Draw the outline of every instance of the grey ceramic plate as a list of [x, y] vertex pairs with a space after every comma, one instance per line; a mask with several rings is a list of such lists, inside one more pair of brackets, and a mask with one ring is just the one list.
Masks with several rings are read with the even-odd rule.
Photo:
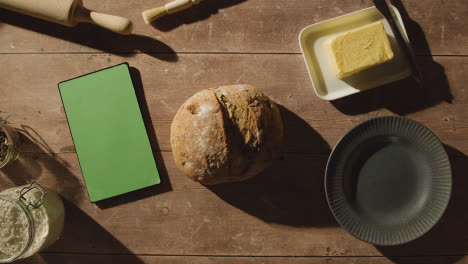
[[406, 118], [394, 116], [387, 116], [372, 119], [360, 124], [347, 133], [338, 143], [332, 152], [327, 165], [325, 184], [327, 199], [332, 212], [339, 223], [350, 233], [359, 239], [377, 245], [395, 245], [408, 242], [421, 236], [432, 228], [442, 215], [446, 208], [450, 197], [452, 180], [449, 160], [444, 148], [435, 135], [423, 125], [417, 122]]

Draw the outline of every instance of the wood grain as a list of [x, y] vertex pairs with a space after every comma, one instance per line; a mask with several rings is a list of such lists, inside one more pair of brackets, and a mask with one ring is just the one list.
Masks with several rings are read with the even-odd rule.
[[468, 57], [436, 57], [434, 61], [429, 57], [419, 57], [425, 78], [424, 87], [420, 88], [409, 79], [332, 102], [320, 100], [314, 93], [301, 56], [276, 54], [257, 55], [239, 54], [181, 54], [177, 63], [157, 61], [144, 54], [137, 54], [127, 59], [112, 55], [68, 54], [9, 54], [0, 56], [0, 62], [4, 67], [0, 74], [0, 103], [2, 110], [13, 114], [11, 121], [33, 140], [48, 144], [47, 149], [35, 150], [26, 144], [23, 151], [27, 152], [36, 151], [60, 153], [74, 151], [73, 145], [57, 86], [61, 81], [128, 60], [131, 67], [135, 85], [154, 150], [170, 151], [169, 138], [171, 121], [179, 106], [194, 93], [206, 88], [238, 83], [248, 83], [256, 86], [280, 105], [286, 128], [285, 152], [322, 154], [326, 156], [343, 134], [360, 122], [376, 116], [395, 114], [405, 115], [428, 126], [444, 143], [454, 147], [467, 155], [468, 143], [466, 136], [468, 129], [468, 98], [466, 89], [468, 66]]
[[[0, 49], [0, 53], [49, 52], [94, 52], [98, 51], [115, 52], [214, 52], [241, 52], [300, 53], [297, 37], [304, 26], [372, 6], [371, 0], [344, 1], [301, 0], [274, 2], [267, 0], [208, 0], [190, 9], [162, 18], [154, 23], [154, 27], [145, 24], [140, 14], [142, 10], [163, 5], [167, 1], [123, 0], [105, 0], [101, 1], [85, 1], [84, 5], [91, 9], [130, 18], [134, 24], [134, 35], [127, 37], [118, 36], [92, 25], [79, 25], [77, 29], [72, 29], [9, 12], [0, 9]], [[468, 55], [468, 33], [463, 22], [468, 13], [468, 6], [464, 0], [438, 1], [427, 1], [409, 0], [401, 2], [397, 0], [393, 2], [403, 14], [409, 35], [417, 53], [421, 54]]]
[[464, 207], [468, 201], [466, 194], [468, 180], [465, 176], [468, 169], [468, 158], [449, 148], [453, 170], [454, 186], [451, 202], [444, 216], [434, 229], [416, 241], [397, 247], [376, 247], [356, 239], [336, 224], [328, 208], [323, 191], [323, 178], [326, 159], [307, 154], [286, 154], [272, 167], [248, 182], [224, 185], [208, 188], [191, 181], [177, 170], [170, 152], [155, 153], [163, 184], [124, 195], [96, 204], [89, 202], [75, 153], [61, 154], [24, 154], [21, 159], [1, 172], [0, 185], [6, 187], [23, 184], [33, 179], [46, 186], [59, 192], [65, 201], [67, 214], [65, 230], [62, 238], [46, 252], [127, 254], [188, 255], [309, 256], [384, 256], [464, 255], [468, 253], [468, 242], [466, 225], [468, 214]]
[[[301, 29], [310, 24], [372, 6], [372, 0], [344, 1], [303, 0], [280, 1], [258, 0], [206, 0], [193, 8], [165, 17], [149, 26], [144, 24], [140, 11], [162, 5], [166, 1], [122, 0], [83, 1], [91, 9], [130, 18], [134, 23], [134, 35], [120, 36], [91, 25], [80, 25], [72, 29], [0, 9], [0, 110], [14, 114], [9, 120], [21, 131], [23, 143], [19, 160], [0, 171], [0, 190], [34, 180], [58, 192], [64, 199], [67, 215], [63, 236], [56, 244], [31, 258], [17, 263], [278, 263], [468, 263], [467, 211], [468, 169], [468, 99], [466, 85], [468, 81], [468, 32], [465, 27], [468, 8], [465, 0], [438, 1], [392, 0], [401, 13], [424, 76], [423, 87], [408, 79], [331, 102], [322, 101], [315, 95], [300, 52], [297, 38]], [[430, 128], [443, 142], [451, 161], [454, 182], [450, 203], [440, 222], [423, 237], [404, 245], [391, 247], [377, 247], [355, 239], [337, 224], [328, 208], [323, 188], [323, 176], [328, 156], [332, 148], [347, 131], [362, 121], [381, 115], [403, 115], [420, 122]], [[178, 170], [173, 160], [169, 142], [170, 124], [179, 106], [194, 93], [206, 88], [235, 83], [248, 83], [256, 86], [280, 105], [286, 129], [285, 142], [281, 157], [274, 165], [250, 181], [207, 188], [191, 181]], [[132, 77], [163, 184], [92, 204], [89, 200], [57, 87], [58, 82], [127, 61], [132, 68]]]
[[468, 263], [468, 258], [463, 258], [459, 256], [448, 256], [406, 257], [394, 258], [391, 260], [384, 257], [296, 257], [292, 258], [284, 257], [228, 257], [222, 256], [218, 257], [214, 256], [143, 256], [121, 255], [93, 255], [53, 254], [43, 253], [35, 256], [28, 259], [15, 262], [27, 264], [36, 263], [43, 264], [47, 263], [52, 264], [58, 263], [63, 264], [86, 263], [90, 264], [113, 263], [117, 264], [132, 263], [139, 264], [143, 263], [152, 264], [160, 263], [175, 264], [183, 264], [187, 263], [196, 264], [213, 264], [217, 263], [230, 264], [246, 264], [251, 263], [274, 264], [320, 264], [324, 263], [331, 264], [385, 264], [398, 262], [402, 264], [417, 263], [429, 264], [452, 263], [464, 264]]

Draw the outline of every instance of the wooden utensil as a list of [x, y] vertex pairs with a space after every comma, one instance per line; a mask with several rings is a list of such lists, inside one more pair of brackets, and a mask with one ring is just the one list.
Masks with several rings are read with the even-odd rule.
[[151, 9], [146, 10], [142, 12], [142, 15], [146, 24], [150, 24], [153, 21], [167, 14], [169, 14], [177, 12], [188, 8], [195, 4], [199, 4], [200, 0], [175, 0], [163, 6]]
[[395, 38], [401, 47], [403, 51], [409, 62], [412, 72], [412, 76], [415, 81], [420, 85], [422, 81], [422, 74], [418, 65], [414, 54], [408, 41], [406, 42], [402, 34], [395, 21], [386, 1], [384, 0], [372, 0], [377, 9], [378, 9], [389, 23], [391, 29], [394, 34]]
[[39, 0], [0, 0], [0, 7], [46, 20], [72, 27], [81, 22], [93, 23], [116, 33], [126, 35], [131, 33], [132, 29], [132, 22], [128, 19], [121, 17], [96, 12], [83, 7], [82, 0]]

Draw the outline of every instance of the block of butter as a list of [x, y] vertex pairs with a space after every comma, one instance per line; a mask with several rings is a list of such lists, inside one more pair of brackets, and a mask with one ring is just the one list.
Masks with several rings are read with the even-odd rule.
[[341, 34], [330, 39], [325, 42], [329, 55], [330, 59], [335, 70], [336, 76], [341, 79], [347, 77], [364, 70], [373, 67], [391, 60], [394, 56], [382, 22], [379, 21], [357, 29]]

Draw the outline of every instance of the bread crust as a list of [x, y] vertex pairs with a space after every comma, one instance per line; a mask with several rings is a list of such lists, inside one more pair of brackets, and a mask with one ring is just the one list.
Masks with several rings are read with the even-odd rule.
[[190, 178], [203, 184], [210, 185], [249, 179], [269, 166], [279, 154], [283, 138], [283, 126], [280, 113], [275, 103], [256, 88], [250, 85], [231, 85], [204, 90], [195, 94], [180, 107], [171, 125], [171, 143], [174, 159], [178, 167]]

